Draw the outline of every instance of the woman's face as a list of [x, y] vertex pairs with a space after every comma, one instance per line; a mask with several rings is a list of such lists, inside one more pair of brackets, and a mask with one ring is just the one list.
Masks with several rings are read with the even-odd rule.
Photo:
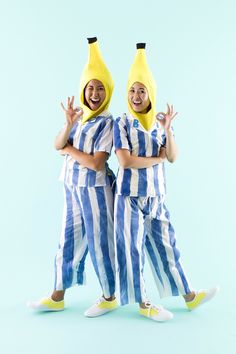
[[138, 82], [135, 82], [131, 87], [129, 90], [128, 95], [128, 100], [130, 105], [135, 112], [140, 113], [147, 113], [147, 110], [150, 104], [150, 101], [147, 89], [146, 88], [144, 85]]
[[85, 103], [91, 110], [96, 111], [101, 106], [105, 99], [106, 95], [105, 88], [101, 81], [94, 79], [90, 81], [89, 81], [85, 88], [84, 93], [85, 99]]

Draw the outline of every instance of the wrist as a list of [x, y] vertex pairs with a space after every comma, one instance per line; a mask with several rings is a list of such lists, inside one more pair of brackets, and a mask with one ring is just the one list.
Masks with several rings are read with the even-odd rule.
[[167, 128], [165, 128], [165, 132], [166, 134], [170, 134], [172, 131], [171, 126]]
[[66, 121], [65, 125], [65, 129], [68, 131], [69, 131], [73, 128], [73, 124]]

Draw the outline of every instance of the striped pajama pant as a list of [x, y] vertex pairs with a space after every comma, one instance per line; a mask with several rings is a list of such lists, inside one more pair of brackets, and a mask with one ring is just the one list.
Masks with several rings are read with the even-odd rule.
[[148, 300], [143, 276], [145, 257], [146, 252], [159, 293], [160, 297], [171, 296], [184, 295], [192, 291], [180, 262], [180, 253], [176, 246], [175, 232], [169, 220], [169, 213], [165, 205], [162, 197], [131, 197], [120, 195], [116, 195], [115, 199], [114, 218], [115, 240], [117, 279], [117, 286], [121, 304], [124, 305], [132, 302], [136, 302], [140, 303]]
[[113, 207], [114, 195], [110, 186], [98, 187], [79, 187], [71, 186], [64, 184], [64, 195], [65, 201], [63, 215], [61, 236], [58, 250], [55, 259], [55, 290], [64, 290], [76, 284], [85, 284], [85, 262], [86, 256], [89, 251], [94, 268], [102, 289], [103, 295], [107, 298], [114, 294], [115, 290], [115, 274], [113, 222]]

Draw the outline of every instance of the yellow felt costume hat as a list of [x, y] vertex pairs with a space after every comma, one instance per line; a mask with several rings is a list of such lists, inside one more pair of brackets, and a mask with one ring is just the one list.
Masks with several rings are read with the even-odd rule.
[[[80, 83], [80, 97], [81, 105], [80, 105], [84, 112], [82, 120], [82, 124], [83, 123], [94, 117], [99, 115], [100, 113], [108, 108], [111, 98], [114, 86], [114, 83], [110, 73], [103, 60], [96, 37], [88, 38], [89, 50], [88, 61], [82, 73]], [[104, 101], [100, 107], [95, 111], [91, 110], [85, 103], [84, 90], [89, 81], [95, 79], [101, 81], [105, 88], [106, 96]]]
[[128, 93], [133, 84], [136, 82], [142, 83], [146, 88], [148, 92], [151, 105], [149, 111], [146, 113], [138, 113], [134, 111], [128, 101], [128, 108], [131, 114], [136, 118], [137, 118], [142, 125], [146, 130], [150, 130], [154, 123], [156, 119], [155, 115], [157, 114], [155, 109], [156, 105], [156, 91], [157, 93], [156, 85], [151, 72], [148, 66], [145, 49], [146, 45], [145, 43], [137, 43], [137, 50], [134, 61], [129, 72], [127, 89]]

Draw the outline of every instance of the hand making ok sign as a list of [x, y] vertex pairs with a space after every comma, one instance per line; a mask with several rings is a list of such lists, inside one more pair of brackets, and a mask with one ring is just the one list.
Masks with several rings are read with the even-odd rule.
[[68, 126], [73, 126], [80, 118], [83, 114], [83, 110], [78, 107], [73, 108], [74, 102], [74, 97], [73, 95], [71, 100], [69, 96], [67, 102], [67, 110], [64, 106], [62, 102], [61, 101], [61, 106], [66, 116], [66, 119]]
[[174, 113], [173, 109], [173, 105], [170, 106], [167, 102], [167, 111], [166, 113], [162, 112], [159, 112], [156, 116], [156, 118], [160, 124], [162, 128], [166, 129], [164, 130], [169, 130], [171, 127], [173, 119], [175, 118], [178, 113], [179, 112]]

